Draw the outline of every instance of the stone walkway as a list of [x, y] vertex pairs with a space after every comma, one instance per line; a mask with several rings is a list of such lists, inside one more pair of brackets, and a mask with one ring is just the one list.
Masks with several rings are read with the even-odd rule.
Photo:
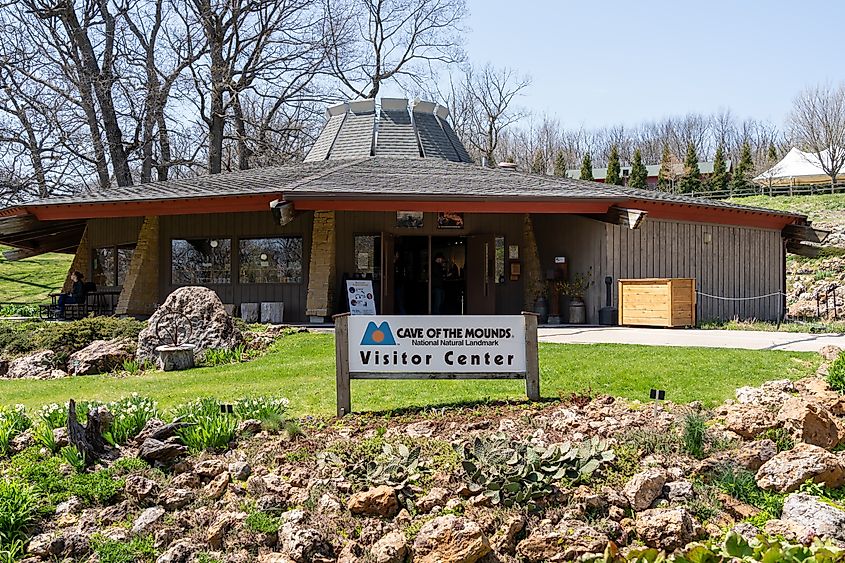
[[827, 345], [834, 345], [845, 349], [845, 334], [813, 334], [759, 331], [740, 331], [718, 330], [608, 327], [583, 326], [579, 327], [567, 326], [565, 327], [540, 327], [538, 333], [538, 339], [542, 342], [590, 344], [588, 343], [602, 343], [637, 344], [659, 346], [689, 346], [770, 350], [810, 351], [815, 352]]

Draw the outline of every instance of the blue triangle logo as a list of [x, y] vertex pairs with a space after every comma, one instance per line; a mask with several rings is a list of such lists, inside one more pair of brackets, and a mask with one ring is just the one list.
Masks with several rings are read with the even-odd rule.
[[362, 345], [397, 345], [389, 325], [387, 321], [384, 321], [377, 326], [375, 322], [371, 321], [368, 324], [361, 342]]

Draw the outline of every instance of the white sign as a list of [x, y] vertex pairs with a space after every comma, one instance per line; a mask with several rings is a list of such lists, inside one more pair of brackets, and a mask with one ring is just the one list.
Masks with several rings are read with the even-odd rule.
[[357, 373], [526, 373], [525, 321], [523, 316], [479, 316], [350, 316], [348, 323], [349, 372]]
[[347, 294], [350, 313], [353, 315], [376, 315], [375, 303], [372, 282], [371, 280], [347, 280]]

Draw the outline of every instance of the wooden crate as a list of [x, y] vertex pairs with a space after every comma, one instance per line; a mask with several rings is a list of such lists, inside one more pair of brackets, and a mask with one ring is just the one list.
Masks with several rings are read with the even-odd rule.
[[694, 326], [696, 322], [696, 305], [695, 278], [648, 278], [644, 279], [619, 279], [619, 325], [640, 326], [681, 327]]

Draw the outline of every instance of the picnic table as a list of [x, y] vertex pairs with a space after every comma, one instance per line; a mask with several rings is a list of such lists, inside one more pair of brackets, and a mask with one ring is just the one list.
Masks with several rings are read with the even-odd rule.
[[[99, 289], [86, 293], [84, 303], [65, 304], [65, 319], [74, 320], [84, 318], [90, 315], [101, 316], [113, 316], [121, 289]], [[39, 305], [39, 315], [42, 319], [55, 320], [59, 318], [60, 311], [58, 301], [62, 293], [50, 293], [51, 305]]]

